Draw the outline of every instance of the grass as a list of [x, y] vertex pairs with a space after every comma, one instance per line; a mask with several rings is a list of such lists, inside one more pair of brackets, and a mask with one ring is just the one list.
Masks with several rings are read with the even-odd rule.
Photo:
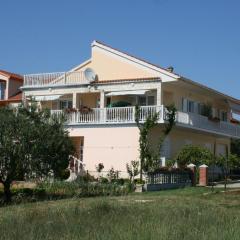
[[72, 199], [25, 204], [0, 208], [0, 239], [22, 239], [26, 240], [31, 239], [100, 239], [141, 239], [175, 239], [210, 239], [227, 240], [239, 239], [240, 233], [240, 192], [223, 193], [219, 192], [211, 194], [210, 189], [202, 188], [185, 188], [187, 189], [172, 190], [157, 192], [133, 194], [127, 196], [117, 197], [104, 197], [77, 199]]

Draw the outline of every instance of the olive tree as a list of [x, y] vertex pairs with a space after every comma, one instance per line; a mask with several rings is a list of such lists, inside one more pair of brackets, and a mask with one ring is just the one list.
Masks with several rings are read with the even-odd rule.
[[73, 145], [67, 133], [63, 127], [63, 121], [59, 121], [58, 119], [51, 117], [49, 110], [39, 110], [36, 106], [33, 105], [26, 107], [21, 106], [15, 109], [5, 108], [0, 108], [0, 183], [2, 183], [4, 188], [4, 198], [5, 202], [11, 202], [11, 185], [14, 180], [23, 180], [36, 178], [41, 179], [47, 176], [51, 173], [55, 177], [59, 177], [61, 171], [68, 166], [68, 156], [73, 153], [74, 149]]

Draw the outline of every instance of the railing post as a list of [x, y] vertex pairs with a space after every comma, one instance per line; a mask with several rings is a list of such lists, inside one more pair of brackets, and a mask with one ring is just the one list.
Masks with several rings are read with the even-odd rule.
[[161, 105], [160, 108], [160, 122], [164, 122], [164, 112], [165, 108], [164, 110], [164, 105]]
[[208, 166], [204, 164], [200, 166], [199, 169], [199, 185], [202, 186], [207, 186], [208, 182]]
[[107, 119], [106, 120], [107, 114], [107, 108], [100, 108], [100, 122], [105, 123]]
[[67, 74], [68, 73], [64, 72], [64, 82], [66, 85], [67, 81]]
[[132, 122], [135, 122], [135, 117], [136, 111], [135, 107], [133, 107], [132, 116]]

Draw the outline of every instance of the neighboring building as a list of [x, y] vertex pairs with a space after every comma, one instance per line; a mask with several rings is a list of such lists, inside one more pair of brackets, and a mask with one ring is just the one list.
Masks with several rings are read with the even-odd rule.
[[0, 107], [3, 106], [9, 105], [11, 106], [15, 106], [22, 102], [22, 94], [20, 90], [20, 88], [23, 84], [23, 76], [13, 73], [2, 70], [0, 70]]
[[[69, 71], [64, 73], [37, 74], [25, 75], [22, 89], [26, 98], [33, 97], [44, 108], [50, 108], [54, 114], [61, 114], [64, 109], [68, 114], [68, 119], [66, 123], [66, 127], [76, 146], [78, 158], [82, 159], [87, 170], [95, 172], [97, 163], [104, 163], [104, 170], [108, 170], [112, 167], [126, 173], [126, 163], [139, 158], [139, 131], [135, 123], [134, 113], [136, 104], [141, 105], [141, 120], [144, 121], [149, 114], [159, 112], [159, 124], [150, 136], [152, 143], [156, 143], [164, 124], [164, 106], [174, 103], [178, 110], [176, 118], [176, 125], [165, 141], [161, 153], [161, 164], [165, 165], [166, 159], [172, 159], [185, 144], [194, 144], [208, 147], [215, 155], [224, 154], [230, 150], [230, 138], [240, 138], [240, 128], [236, 121], [232, 122], [232, 113], [240, 114], [240, 101], [224, 94], [178, 75], [174, 73], [172, 68], [166, 69], [137, 58], [98, 42], [94, 41], [91, 46], [92, 54], [90, 59]], [[211, 104], [212, 118], [202, 115], [208, 110]], [[119, 106], [129, 105], [124, 107]]]

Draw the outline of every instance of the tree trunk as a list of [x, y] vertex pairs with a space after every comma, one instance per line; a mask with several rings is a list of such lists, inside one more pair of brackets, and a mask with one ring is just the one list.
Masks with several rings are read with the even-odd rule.
[[7, 204], [11, 202], [11, 193], [10, 188], [11, 184], [9, 182], [5, 182], [4, 184], [3, 182], [4, 188], [4, 202], [7, 203]]

